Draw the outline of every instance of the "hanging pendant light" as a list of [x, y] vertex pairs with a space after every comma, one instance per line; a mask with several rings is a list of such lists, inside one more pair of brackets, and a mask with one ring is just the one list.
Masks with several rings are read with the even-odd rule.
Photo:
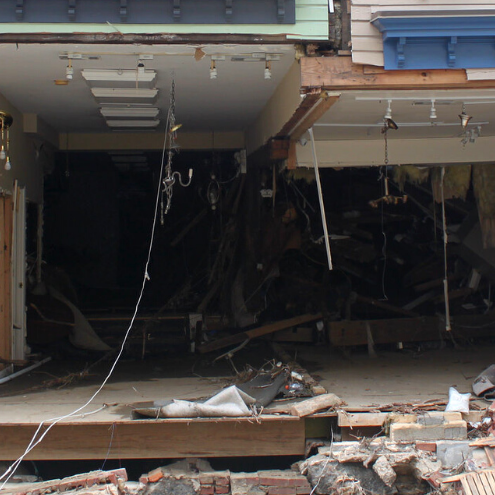
[[4, 167], [5, 170], [11, 170], [11, 165], [9, 153], [10, 139], [10, 128], [13, 122], [13, 117], [8, 113], [0, 110], [0, 138], [1, 142], [0, 147], [0, 160], [6, 160]]
[[458, 115], [461, 121], [461, 125], [463, 129], [467, 129], [466, 128], [469, 122], [472, 118], [472, 116], [469, 116], [465, 111], [465, 106], [463, 103], [462, 109], [462, 113]]

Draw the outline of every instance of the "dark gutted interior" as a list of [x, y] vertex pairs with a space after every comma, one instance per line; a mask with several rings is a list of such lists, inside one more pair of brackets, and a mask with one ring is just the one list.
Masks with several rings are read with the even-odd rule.
[[[454, 166], [445, 168], [444, 207], [448, 241], [445, 253], [440, 179], [442, 168], [388, 167], [325, 169], [320, 170], [334, 269], [329, 272], [314, 172], [307, 169], [288, 170], [275, 163], [251, 159], [245, 174], [237, 152], [184, 151], [174, 156], [174, 167], [186, 177], [189, 167], [194, 171], [190, 187], [175, 186], [170, 211], [163, 215], [160, 194], [147, 282], [135, 326], [135, 353], [160, 354], [173, 347], [185, 352], [217, 338], [303, 315], [322, 314], [323, 326], [311, 321], [285, 337], [309, 343], [328, 342], [335, 347], [388, 344], [399, 347], [452, 337], [470, 340], [485, 335], [492, 305], [493, 248], [483, 249], [477, 213], [487, 207], [476, 193], [476, 180], [483, 166]], [[131, 317], [140, 292], [152, 228], [161, 159], [160, 152], [94, 153], [59, 153], [54, 170], [45, 181], [44, 234], [44, 279], [81, 310], [103, 341], [116, 346]], [[34, 290], [29, 293], [28, 342], [48, 353], [51, 345], [69, 336], [73, 316], [64, 303]], [[200, 329], [193, 336], [184, 331], [184, 314], [204, 314]], [[154, 344], [146, 347], [142, 341], [154, 334]], [[483, 226], [485, 242], [489, 237], [489, 226]]]

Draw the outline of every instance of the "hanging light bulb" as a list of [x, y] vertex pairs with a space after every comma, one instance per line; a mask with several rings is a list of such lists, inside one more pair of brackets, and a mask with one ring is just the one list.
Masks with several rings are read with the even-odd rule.
[[9, 129], [13, 122], [13, 117], [8, 113], [0, 110], [0, 136], [1, 140], [0, 147], [0, 159], [2, 160], [6, 159], [6, 162], [4, 166], [4, 170], [11, 170], [11, 165], [9, 155], [10, 134]]
[[72, 66], [72, 61], [73, 60], [69, 59], [69, 62], [66, 68], [66, 79], [68, 80], [72, 80], [73, 78], [74, 70]]
[[0, 155], [0, 159], [3, 160], [6, 158], [6, 153], [4, 143], [4, 133], [5, 135], [4, 126], [4, 121], [3, 116], [0, 122], [1, 122], [1, 144]]
[[217, 79], [218, 74], [216, 66], [216, 62], [213, 60], [211, 61], [210, 70], [210, 79]]
[[430, 121], [431, 120], [437, 119], [437, 115], [435, 105], [435, 101], [433, 98], [431, 101], [430, 117]]
[[388, 104], [386, 114], [384, 115], [384, 119], [392, 119], [392, 110], [391, 108], [392, 100], [388, 99], [390, 100], [387, 100]]
[[466, 128], [469, 122], [472, 118], [472, 116], [469, 116], [465, 111], [465, 106], [463, 103], [462, 109], [462, 113], [458, 115], [461, 121], [461, 125], [463, 129], [467, 129]]
[[271, 70], [271, 63], [270, 61], [266, 61], [265, 65], [264, 74], [264, 79], [267, 80], [271, 79], [272, 75]]

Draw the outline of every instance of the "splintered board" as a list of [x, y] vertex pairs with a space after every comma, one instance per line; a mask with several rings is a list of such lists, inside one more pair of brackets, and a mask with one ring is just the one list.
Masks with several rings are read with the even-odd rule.
[[438, 318], [434, 317], [422, 317], [418, 318], [398, 318], [382, 320], [346, 320], [327, 323], [328, 335], [330, 343], [335, 346], [368, 345], [368, 336], [367, 327], [369, 326], [374, 343], [379, 344], [399, 342], [424, 341], [438, 339], [442, 328], [441, 324]]
[[[305, 449], [305, 421], [297, 418], [281, 418], [273, 416], [260, 419], [247, 418], [178, 419], [125, 421], [110, 423], [58, 423], [51, 429], [41, 443], [26, 456], [26, 460], [61, 460], [118, 459], [251, 456], [304, 455]], [[30, 442], [38, 426], [31, 424], [1, 424], [0, 429], [0, 460], [13, 460], [21, 456]]]

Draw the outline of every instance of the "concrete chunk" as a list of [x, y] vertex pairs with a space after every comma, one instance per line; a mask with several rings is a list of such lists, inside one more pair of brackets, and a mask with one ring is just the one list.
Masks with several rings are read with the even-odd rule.
[[403, 423], [395, 423], [390, 426], [390, 437], [393, 442], [414, 442], [417, 440], [431, 441], [440, 440], [465, 440], [467, 437], [467, 422], [462, 421], [452, 421], [444, 424], [427, 426], [419, 424]]

